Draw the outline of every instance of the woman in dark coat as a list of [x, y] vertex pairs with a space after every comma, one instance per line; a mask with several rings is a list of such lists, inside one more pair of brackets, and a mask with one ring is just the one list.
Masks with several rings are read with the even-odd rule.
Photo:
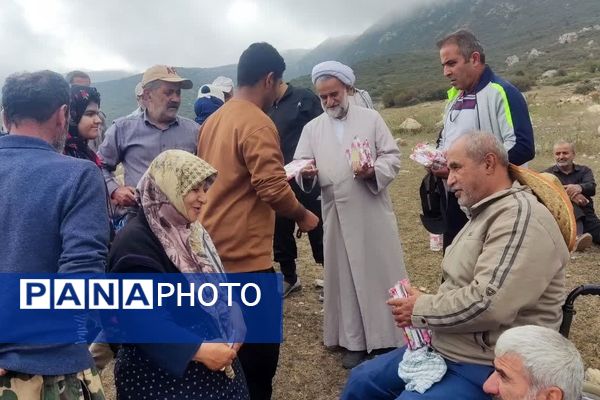
[[[216, 176], [216, 170], [200, 158], [181, 150], [169, 150], [160, 154], [151, 164], [137, 186], [139, 211], [115, 238], [109, 256], [109, 272], [114, 273], [147, 273], [223, 274], [223, 267], [210, 237], [198, 221], [199, 211], [206, 201], [206, 191]], [[201, 343], [181, 344], [126, 344], [119, 350], [115, 367], [115, 380], [118, 398], [122, 400], [147, 399], [225, 399], [232, 400], [249, 398], [245, 379], [237, 355], [238, 346], [205, 341]], [[227, 310], [218, 307], [210, 309], [218, 316], [210, 320], [217, 325], [227, 318]]]

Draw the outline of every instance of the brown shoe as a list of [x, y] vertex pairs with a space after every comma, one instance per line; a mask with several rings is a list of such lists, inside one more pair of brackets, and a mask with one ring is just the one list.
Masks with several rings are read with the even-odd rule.
[[593, 238], [592, 237], [589, 233], [585, 233], [577, 237], [576, 242], [575, 251], [582, 251], [588, 248], [592, 245]]

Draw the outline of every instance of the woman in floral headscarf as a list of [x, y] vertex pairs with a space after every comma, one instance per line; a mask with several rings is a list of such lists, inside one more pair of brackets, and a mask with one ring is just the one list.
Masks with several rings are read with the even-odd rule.
[[[115, 238], [109, 256], [109, 272], [211, 274], [223, 279], [223, 266], [209, 235], [198, 221], [199, 212], [206, 201], [206, 191], [216, 176], [217, 170], [201, 159], [183, 150], [168, 150], [157, 156], [139, 182], [137, 188], [139, 211]], [[115, 382], [119, 399], [161, 399], [165, 398], [190, 399], [248, 399], [249, 395], [241, 366], [236, 357], [238, 346], [204, 341], [200, 344], [133, 344], [123, 345], [118, 354], [115, 369]], [[228, 318], [228, 311], [218, 307], [218, 302], [216, 307], [206, 308], [217, 325]]]
[[75, 85], [71, 85], [70, 115], [69, 128], [64, 153], [67, 155], [78, 158], [87, 159], [95, 163], [100, 167], [100, 160], [96, 154], [88, 145], [88, 140], [94, 140], [99, 134], [102, 121], [100, 114], [100, 95], [94, 87]]

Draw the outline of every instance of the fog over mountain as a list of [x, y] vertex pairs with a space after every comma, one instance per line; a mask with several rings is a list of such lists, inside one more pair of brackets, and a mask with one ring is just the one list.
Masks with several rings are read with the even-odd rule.
[[116, 71], [139, 72], [151, 65], [159, 63], [187, 67], [211, 67], [236, 63], [242, 51], [252, 42], [267, 41], [279, 49], [312, 49], [328, 38], [346, 35], [358, 35], [384, 16], [394, 12], [407, 13], [424, 4], [436, 3], [436, 0], [370, 0], [334, 0], [327, 2], [308, 0], [301, 2], [289, 0], [229, 0], [218, 2], [190, 0], [174, 0], [170, 2], [151, 0], [105, 0], [92, 3], [83, 1], [61, 0], [2, 0], [0, 11], [0, 81], [14, 71], [49, 69], [64, 72], [74, 69], [93, 71]]

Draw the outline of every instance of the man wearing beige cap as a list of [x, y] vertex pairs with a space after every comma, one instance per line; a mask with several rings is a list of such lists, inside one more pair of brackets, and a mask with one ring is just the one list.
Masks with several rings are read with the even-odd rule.
[[[117, 119], [107, 131], [105, 139], [98, 151], [102, 164], [102, 169], [111, 198], [119, 207], [131, 207], [135, 205], [135, 187], [153, 159], [163, 151], [171, 149], [180, 149], [195, 153], [199, 126], [196, 122], [177, 115], [181, 102], [181, 90], [193, 88], [192, 81], [179, 76], [175, 68], [163, 65], [155, 65], [147, 70], [143, 75], [141, 83], [142, 91], [141, 98], [146, 107], [145, 111], [138, 115], [131, 115]], [[124, 166], [124, 185], [120, 185], [115, 179], [114, 172], [120, 162]]]

